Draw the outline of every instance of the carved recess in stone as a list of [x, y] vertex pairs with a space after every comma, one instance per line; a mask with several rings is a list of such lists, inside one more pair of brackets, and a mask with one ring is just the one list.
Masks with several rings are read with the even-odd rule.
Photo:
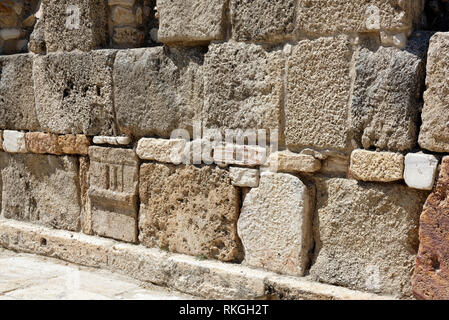
[[134, 150], [96, 147], [89, 147], [90, 164], [89, 173], [89, 182], [90, 184], [88, 193], [90, 202], [92, 219], [92, 229], [95, 234], [128, 242], [137, 242], [137, 193], [139, 162]]

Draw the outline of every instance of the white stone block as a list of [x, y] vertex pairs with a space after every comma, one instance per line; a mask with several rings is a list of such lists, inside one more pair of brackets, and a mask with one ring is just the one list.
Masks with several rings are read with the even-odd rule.
[[251, 169], [235, 167], [230, 167], [229, 170], [231, 179], [234, 186], [243, 187], [247, 187], [254, 188], [259, 186], [259, 184], [260, 174], [258, 169]]
[[139, 157], [144, 160], [151, 160], [166, 163], [170, 163], [179, 164], [183, 162], [188, 154], [188, 148], [190, 145], [186, 140], [182, 139], [169, 139], [171, 140], [163, 139], [147, 138], [143, 138], [139, 140], [137, 147], [136, 152]]
[[26, 147], [25, 137], [25, 133], [17, 131], [5, 130], [3, 133], [3, 147], [4, 151], [11, 153], [27, 153], [28, 151]]
[[438, 164], [438, 159], [432, 155], [423, 154], [419, 153], [408, 153], [405, 158], [405, 165], [404, 178], [407, 185], [411, 188], [423, 190], [432, 190], [436, 176]]
[[116, 145], [129, 145], [131, 142], [131, 138], [127, 137], [121, 137], [103, 136], [95, 136], [93, 139], [93, 143], [96, 144], [103, 145], [101, 144]]

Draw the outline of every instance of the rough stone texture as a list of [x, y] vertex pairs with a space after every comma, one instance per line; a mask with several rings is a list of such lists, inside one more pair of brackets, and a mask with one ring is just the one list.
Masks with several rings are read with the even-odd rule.
[[299, 178], [289, 174], [267, 173], [262, 172], [259, 187], [252, 189], [245, 197], [238, 222], [238, 233], [242, 241], [245, 252], [245, 258], [244, 263], [250, 266], [264, 268], [276, 272], [292, 275], [302, 276], [309, 260], [308, 254], [312, 244], [311, 227], [312, 204], [309, 191]]
[[139, 140], [136, 151], [137, 155], [142, 159], [147, 160], [152, 160], [160, 162], [179, 164], [185, 160], [186, 150], [190, 145], [186, 140], [180, 139], [169, 139], [171, 140], [148, 138], [144, 138]]
[[158, 0], [157, 5], [160, 23], [159, 26], [158, 40], [163, 43], [170, 44], [176, 44], [193, 45], [201, 43], [224, 39], [225, 29], [224, 23], [226, 4], [227, 0], [212, 0], [208, 1], [198, 0]]
[[23, 132], [13, 131], [9, 130], [5, 130], [3, 133], [3, 148], [6, 152], [13, 153], [27, 153], [28, 151], [26, 146], [25, 135]]
[[88, 149], [90, 145], [90, 140], [84, 135], [76, 134], [78, 135], [72, 134], [65, 135], [60, 135], [58, 138], [58, 143], [61, 149], [64, 154], [68, 154], [87, 155], [88, 153]]
[[259, 186], [260, 176], [260, 171], [257, 169], [251, 169], [235, 167], [230, 167], [229, 170], [230, 175], [232, 182], [233, 186], [244, 187], [255, 188]]
[[[300, 32], [312, 36], [354, 32], [371, 32], [383, 30], [383, 31], [402, 32], [410, 30], [421, 14], [423, 7], [423, 0], [405, 0], [401, 1], [393, 0], [376, 0], [368, 2], [364, 0], [354, 0], [350, 1], [344, 0], [299, 0], [297, 16], [298, 26]], [[378, 10], [371, 9], [374, 5]], [[376, 19], [375, 13], [378, 13], [378, 18]]]
[[424, 106], [422, 114], [422, 124], [419, 139], [419, 145], [425, 149], [437, 152], [449, 152], [449, 79], [447, 71], [449, 68], [449, 32], [445, 33], [437, 33], [431, 38], [427, 62], [427, 72], [426, 83], [427, 89], [424, 95]]
[[32, 60], [31, 55], [21, 54], [22, 55], [0, 56], [0, 128], [14, 130], [34, 130], [38, 131], [40, 128], [34, 105], [34, 86], [32, 76]]
[[129, 145], [131, 142], [131, 138], [127, 137], [120, 137], [100, 136], [95, 136], [93, 139], [93, 143], [96, 144], [100, 144], [119, 145], [117, 146], [124, 145]]
[[[252, 167], [258, 166], [266, 164], [268, 151], [266, 148], [260, 146], [252, 145], [246, 145], [228, 144], [220, 144], [213, 147], [213, 159], [216, 164], [230, 165], [234, 165]], [[203, 153], [204, 156], [204, 150]]]
[[[107, 4], [105, 0], [44, 0], [42, 3], [44, 38], [48, 52], [63, 51], [71, 51], [75, 50], [88, 51], [95, 49], [102, 48], [107, 44], [107, 33], [108, 21]], [[73, 9], [79, 9], [79, 13]]]
[[89, 148], [90, 165], [89, 172], [89, 190], [88, 192], [92, 217], [92, 231], [96, 234], [128, 242], [137, 242], [137, 192], [139, 168], [139, 161], [134, 151], [127, 149], [105, 148], [93, 146]]
[[351, 108], [351, 126], [354, 131], [356, 142], [367, 150], [373, 147], [379, 150], [396, 151], [405, 151], [413, 148], [416, 144], [418, 132], [418, 115], [420, 107], [420, 97], [425, 75], [425, 59], [430, 33], [417, 33], [409, 40], [405, 49], [401, 50], [395, 48], [379, 47], [370, 49], [365, 47], [360, 50], [356, 59], [356, 76]]
[[350, 69], [352, 54], [351, 45], [347, 37], [342, 36], [335, 38], [330, 37], [313, 40], [303, 40], [293, 47], [291, 56], [288, 61], [287, 92], [285, 111], [286, 122], [285, 126], [286, 144], [291, 151], [298, 151], [304, 147], [340, 150], [347, 150], [349, 142], [348, 105], [351, 84]]
[[299, 173], [299, 172], [312, 173], [319, 171], [321, 168], [321, 161], [310, 155], [302, 154], [298, 154], [291, 152], [287, 151], [283, 151], [270, 154], [269, 163], [270, 169], [276, 172]]
[[410, 189], [404, 186], [393, 184], [383, 184], [361, 183], [356, 181], [339, 178], [317, 178], [316, 182], [317, 186], [317, 212], [314, 228], [316, 246], [314, 262], [311, 268], [310, 273], [313, 279], [341, 286], [373, 292], [407, 297], [411, 296], [411, 276], [418, 245], [418, 221], [427, 193]]
[[292, 38], [296, 23], [295, 0], [273, 0], [269, 1], [263, 0], [231, 0], [230, 5], [231, 19], [233, 31], [233, 38], [238, 41], [252, 41], [275, 42], [288, 40]]
[[420, 219], [420, 228], [419, 233], [420, 245], [418, 255], [416, 261], [413, 279], [413, 292], [415, 296], [420, 299], [435, 299], [445, 300], [449, 299], [449, 248], [447, 240], [449, 236], [449, 157], [444, 157], [442, 163], [441, 170], [437, 184], [427, 201]]
[[55, 53], [36, 57], [33, 66], [33, 75], [35, 84], [36, 112], [43, 131], [61, 134], [113, 135], [116, 130], [114, 122], [112, 87], [112, 68], [115, 51], [111, 50], [101, 50], [88, 53], [75, 52], [69, 53]]
[[58, 143], [58, 135], [54, 134], [50, 134], [38, 132], [26, 132], [25, 137], [26, 147], [29, 152], [41, 154], [48, 154], [61, 155], [62, 151]]
[[1, 210], [3, 217], [19, 220], [30, 221], [56, 228], [78, 231], [80, 227], [80, 194], [77, 158], [73, 157], [62, 157], [38, 155], [13, 155], [0, 152], [0, 168]]
[[203, 102], [202, 65], [202, 49], [170, 49], [162, 47], [137, 49], [118, 52], [114, 67], [114, 82], [115, 86], [114, 99], [118, 123], [121, 131], [127, 135], [139, 137], [148, 136], [157, 136], [165, 138], [169, 138], [173, 130], [183, 128], [191, 130], [194, 119], [200, 119]]
[[88, 195], [89, 185], [89, 173], [90, 161], [89, 157], [85, 156], [79, 157], [80, 165], [79, 173], [80, 189], [82, 210], [81, 213], [81, 231], [86, 234], [93, 235], [92, 224], [92, 213], [91, 208], [90, 199]]
[[4, 131], [0, 130], [0, 151], [4, 150], [3, 149], [3, 132]]
[[242, 257], [241, 243], [237, 235], [236, 225], [239, 212], [239, 191], [231, 185], [231, 180], [227, 171], [206, 166], [200, 168], [190, 165], [177, 166], [160, 164], [142, 164], [140, 172], [140, 199], [141, 203], [139, 223], [140, 234], [139, 239], [144, 246], [166, 248], [170, 251], [211, 258], [216, 258], [222, 261], [239, 261]]
[[205, 74], [204, 89], [205, 95], [204, 116], [204, 126], [208, 128], [229, 129], [261, 129], [274, 130], [280, 128], [281, 114], [281, 98], [283, 87], [283, 77], [284, 61], [281, 51], [266, 51], [260, 46], [252, 44], [236, 43], [211, 44], [205, 58]]
[[421, 154], [418, 153], [414, 154], [410, 153], [406, 155], [405, 160], [404, 179], [407, 185], [412, 188], [423, 190], [432, 190], [435, 180], [438, 166], [439, 162], [437, 158], [433, 155]]
[[366, 181], [391, 182], [403, 179], [404, 167], [404, 157], [402, 154], [389, 152], [375, 152], [358, 149], [360, 150], [354, 150], [351, 155], [350, 170], [351, 175], [356, 179]]

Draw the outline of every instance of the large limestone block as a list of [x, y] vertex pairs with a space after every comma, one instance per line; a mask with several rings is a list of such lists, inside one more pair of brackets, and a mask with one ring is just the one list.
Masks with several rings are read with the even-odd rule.
[[14, 130], [39, 130], [40, 128], [35, 109], [34, 102], [34, 85], [32, 77], [32, 60], [31, 55], [25, 54], [20, 55], [0, 56], [0, 128]]
[[403, 179], [404, 167], [404, 157], [402, 154], [389, 152], [374, 152], [360, 149], [358, 150], [354, 150], [351, 155], [350, 170], [351, 175], [356, 179], [364, 181], [391, 182]]
[[310, 191], [299, 178], [292, 175], [280, 173], [262, 173], [259, 186], [253, 189], [246, 195], [238, 222], [238, 233], [243, 243], [245, 254], [244, 263], [250, 266], [265, 268], [272, 271], [286, 274], [302, 276], [308, 264], [308, 254], [311, 247], [311, 218], [312, 212]]
[[78, 170], [78, 160], [74, 157], [63, 157], [27, 154], [15, 155], [0, 152], [0, 166], [1, 212], [4, 217], [14, 219], [34, 222], [55, 228], [75, 231], [79, 231], [81, 206], [80, 201], [80, 192]]
[[379, 150], [398, 151], [405, 151], [413, 148], [417, 141], [418, 130], [417, 126], [420, 106], [420, 96], [425, 75], [425, 59], [430, 33], [415, 33], [404, 50], [388, 47], [369, 48], [363, 47], [356, 58], [355, 67], [355, 81], [351, 109], [351, 126], [354, 131], [357, 143], [367, 149], [374, 147]]
[[422, 114], [422, 124], [419, 139], [419, 145], [425, 149], [437, 152], [449, 152], [449, 70], [449, 32], [444, 33], [437, 33], [431, 38], [427, 62], [427, 72], [426, 83], [427, 89], [424, 95], [424, 106]]
[[132, 135], [137, 137], [150, 136], [157, 136], [165, 138], [169, 138], [173, 129], [184, 128], [192, 131], [193, 120], [200, 119], [203, 102], [202, 66], [203, 56], [201, 49], [170, 49], [162, 47], [137, 49], [118, 52], [114, 67], [114, 82], [115, 88], [114, 97], [118, 123], [121, 131], [128, 136]]
[[251, 41], [278, 42], [287, 40], [292, 38], [296, 23], [295, 0], [273, 0], [269, 1], [265, 0], [231, 0], [230, 5], [231, 19], [233, 31], [233, 38], [239, 41]]
[[348, 112], [348, 104], [351, 88], [351, 78], [350, 74], [352, 54], [351, 42], [344, 35], [336, 38], [331, 37], [300, 41], [293, 49], [288, 61], [288, 67], [285, 109], [286, 122], [285, 126], [286, 144], [291, 151], [298, 151], [302, 148], [307, 147], [337, 150], [346, 150], [348, 146], [349, 135]]
[[43, 0], [42, 5], [44, 36], [47, 52], [64, 51], [71, 51], [75, 50], [88, 51], [95, 49], [102, 48], [107, 45], [108, 33], [108, 8], [106, 0]]
[[237, 188], [231, 185], [231, 180], [228, 172], [222, 169], [205, 166], [200, 168], [190, 165], [177, 166], [161, 164], [142, 164], [140, 172], [140, 183], [139, 187], [141, 205], [139, 217], [140, 242], [146, 246], [165, 248], [172, 252], [177, 252], [192, 255], [218, 259], [222, 261], [239, 261], [242, 257], [241, 243], [238, 237], [236, 227], [239, 211], [239, 193]]
[[139, 160], [134, 151], [129, 149], [107, 148], [93, 146], [89, 148], [90, 167], [89, 168], [89, 188], [88, 192], [93, 233], [103, 236], [112, 238], [128, 242], [137, 242], [137, 193], [139, 164]]
[[279, 129], [281, 120], [281, 106], [282, 98], [284, 61], [281, 51], [266, 51], [259, 45], [227, 42], [229, 43], [211, 44], [205, 58], [205, 76], [204, 89], [205, 95], [204, 118], [204, 125], [208, 128], [231, 129], [261, 129], [272, 130]]
[[373, 32], [377, 31], [396, 32], [404, 32], [410, 30], [420, 17], [423, 7], [423, 0], [375, 0], [371, 1], [361, 0], [299, 0], [297, 15], [298, 27], [300, 32], [312, 36], [354, 32]]
[[306, 154], [297, 154], [292, 152], [286, 151], [271, 153], [269, 157], [269, 162], [270, 170], [275, 172], [298, 173], [302, 172], [305, 173], [313, 173], [319, 171], [321, 168], [321, 161], [315, 158], [314, 156]]
[[315, 180], [317, 185], [317, 213], [314, 225], [314, 235], [316, 243], [315, 252], [315, 260], [311, 268], [310, 273], [313, 278], [319, 281], [366, 291], [403, 296], [411, 296], [411, 276], [418, 245], [418, 221], [427, 193], [415, 190], [396, 184], [383, 184], [361, 183], [356, 181], [339, 178], [320, 178]]
[[420, 226], [419, 235], [420, 245], [418, 255], [416, 261], [413, 279], [413, 293], [418, 299], [449, 300], [449, 247], [448, 243], [449, 233], [449, 157], [444, 157], [442, 163], [441, 170], [437, 185], [427, 200], [422, 214], [420, 220]]
[[37, 116], [43, 130], [48, 132], [62, 134], [113, 135], [116, 130], [114, 119], [112, 88], [112, 67], [115, 54], [114, 50], [100, 50], [87, 53], [78, 52], [66, 53], [55, 53], [36, 57], [33, 66], [33, 74], [35, 86]]
[[225, 30], [224, 19], [226, 14], [225, 11], [227, 7], [227, 0], [212, 0], [208, 1], [198, 0], [158, 0], [157, 5], [159, 16], [159, 25], [158, 40], [163, 43], [170, 44], [176, 44], [193, 45], [211, 41], [224, 39]]

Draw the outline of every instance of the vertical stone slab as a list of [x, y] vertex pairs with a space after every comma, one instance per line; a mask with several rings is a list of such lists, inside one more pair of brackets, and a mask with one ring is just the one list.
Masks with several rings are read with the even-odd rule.
[[312, 194], [300, 179], [292, 175], [280, 173], [262, 173], [259, 188], [254, 188], [246, 195], [238, 222], [238, 233], [243, 243], [245, 254], [244, 263], [250, 266], [265, 268], [272, 271], [291, 275], [302, 276], [306, 269], [309, 260], [308, 254], [312, 244], [311, 233], [311, 227], [312, 205], [311, 200]]
[[200, 168], [190, 165], [173, 166], [175, 165], [150, 163], [141, 165], [139, 186], [141, 205], [139, 218], [140, 242], [144, 245], [150, 247], [159, 247], [174, 252], [226, 261], [240, 261], [242, 257], [241, 243], [238, 237], [236, 227], [239, 211], [239, 190], [231, 184], [231, 178], [226, 170], [205, 166]]
[[133, 150], [96, 147], [89, 147], [89, 154], [90, 161], [89, 174], [89, 188], [88, 193], [90, 204], [92, 226], [92, 230], [94, 234], [128, 242], [137, 242], [137, 191], [139, 171], [139, 161], [137, 156]]
[[414, 271], [413, 282], [413, 293], [418, 299], [439, 300], [445, 300], [449, 299], [449, 246], [448, 242], [449, 234], [449, 157], [444, 157], [442, 163], [439, 178], [436, 186], [428, 198], [420, 219], [420, 228], [419, 233], [420, 245]]

